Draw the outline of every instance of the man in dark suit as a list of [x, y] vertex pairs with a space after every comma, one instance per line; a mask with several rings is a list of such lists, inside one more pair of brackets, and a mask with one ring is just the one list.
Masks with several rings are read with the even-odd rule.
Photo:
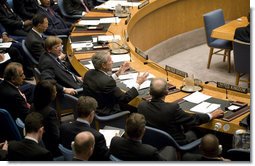
[[63, 2], [64, 10], [65, 10], [67, 14], [72, 15], [83, 15], [83, 16], [90, 10], [94, 8], [94, 4], [95, 5], [98, 3], [94, 0], [64, 0]]
[[31, 20], [24, 20], [24, 21], [15, 13], [14, 13], [13, 9], [9, 7], [8, 2], [7, 4], [6, 0], [0, 0], [0, 22], [4, 27], [9, 34], [14, 35], [22, 36], [26, 36], [28, 31], [31, 29], [32, 25], [32, 24]]
[[41, 1], [41, 5], [39, 7], [38, 12], [43, 14], [47, 16], [48, 20], [48, 27], [46, 31], [44, 32], [48, 35], [69, 35], [71, 31], [71, 28], [72, 24], [68, 22], [66, 22], [51, 8], [50, 4], [50, 0], [39, 0]]
[[77, 134], [83, 131], [87, 131], [91, 132], [94, 136], [95, 138], [95, 142], [94, 151], [92, 155], [89, 159], [89, 160], [94, 161], [102, 161], [109, 160], [109, 151], [106, 145], [106, 141], [103, 135], [93, 128], [89, 126], [93, 121], [97, 104], [96, 100], [91, 97], [87, 96], [82, 96], [78, 98], [77, 109], [78, 118], [74, 122], [70, 123], [61, 124], [60, 131], [60, 141], [63, 146], [69, 149], [71, 149], [71, 143], [74, 139]]
[[127, 118], [126, 123], [125, 130], [126, 138], [116, 136], [112, 138], [110, 146], [110, 153], [112, 154], [116, 157], [122, 160], [127, 161], [173, 161], [177, 159], [176, 151], [175, 148], [168, 146], [164, 148], [160, 151], [156, 148], [150, 145], [144, 144], [142, 144], [142, 138], [146, 129], [145, 128], [146, 121], [143, 115], [142, 115], [138, 113], [133, 113]]
[[77, 92], [78, 91], [74, 90], [82, 87], [82, 78], [77, 76], [61, 61], [59, 57], [62, 55], [62, 40], [59, 38], [55, 36], [49, 36], [45, 41], [45, 48], [47, 49], [47, 53], [44, 55], [40, 57], [39, 64], [39, 69], [41, 73], [41, 78], [42, 80], [47, 79], [52, 79], [56, 80], [57, 84], [56, 84], [58, 92], [62, 92], [73, 95], [77, 94]]
[[250, 13], [247, 18], [248, 18], [248, 20], [249, 24], [245, 27], [240, 27], [235, 30], [235, 32], [234, 39], [235, 39], [245, 42], [250, 43]]
[[95, 69], [91, 69], [85, 74], [83, 82], [83, 89], [84, 95], [91, 96], [97, 100], [99, 106], [97, 110], [97, 114], [104, 115], [108, 115], [123, 111], [128, 110], [132, 112], [137, 112], [136, 108], [131, 107], [128, 103], [138, 95], [138, 91], [142, 83], [147, 79], [148, 73], [145, 73], [141, 75], [138, 75], [135, 87], [133, 87], [124, 93], [120, 88], [116, 86], [116, 79], [118, 79], [118, 76], [124, 73], [129, 67], [129, 63], [127, 62], [124, 63], [117, 72], [111, 75], [107, 74], [112, 71], [112, 64], [113, 64], [110, 53], [109, 51], [102, 51], [95, 53], [92, 57], [92, 62]]
[[32, 55], [35, 59], [35, 60], [39, 61], [40, 56], [45, 54], [46, 52], [44, 44], [44, 41], [42, 33], [45, 32], [48, 27], [48, 20], [45, 14], [37, 14], [33, 17], [32, 21], [33, 23], [33, 27], [32, 29], [28, 34], [25, 40], [25, 44], [28, 49]]
[[31, 20], [36, 13], [39, 5], [37, 0], [13, 0], [13, 4], [15, 13], [17, 13], [22, 19], [27, 20], [27, 19]]
[[40, 145], [38, 144], [41, 139], [44, 132], [43, 121], [43, 117], [40, 113], [34, 112], [33, 112], [29, 114], [28, 115], [25, 120], [25, 126], [26, 134], [25, 138], [21, 141], [10, 141], [8, 147], [8, 160], [11, 161], [52, 161], [53, 159], [51, 153]]
[[179, 144], [183, 145], [193, 141], [197, 138], [194, 132], [190, 130], [185, 133], [183, 127], [190, 127], [199, 125], [208, 122], [212, 119], [216, 118], [223, 115], [223, 111], [219, 109], [207, 114], [191, 114], [186, 112], [181, 109], [177, 103], [170, 103], [164, 102], [165, 97], [168, 93], [166, 80], [160, 78], [156, 78], [151, 81], [150, 90], [150, 94], [152, 97], [151, 101], [145, 101], [139, 104], [138, 108], [138, 112], [144, 115], [147, 121], [148, 125], [153, 127], [158, 128], [170, 134]]
[[94, 136], [91, 132], [87, 131], [85, 131], [78, 133], [75, 137], [74, 142], [72, 142], [72, 147], [74, 154], [73, 161], [87, 161], [93, 153], [95, 144], [95, 140]]
[[20, 91], [19, 86], [23, 84], [25, 76], [24, 75], [23, 69], [21, 64], [16, 62], [12, 62], [7, 65], [7, 66], [4, 71], [4, 79], [0, 84], [0, 94], [1, 98], [0, 103], [0, 108], [4, 108], [5, 109], [12, 115], [13, 119], [15, 119], [19, 117], [21, 120], [24, 120], [26, 116], [30, 111], [30, 104], [28, 103], [26, 98], [24, 94]]

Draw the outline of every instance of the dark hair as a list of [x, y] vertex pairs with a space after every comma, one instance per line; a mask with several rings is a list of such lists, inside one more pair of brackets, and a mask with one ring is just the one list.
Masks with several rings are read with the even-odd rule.
[[25, 127], [26, 133], [37, 132], [43, 125], [43, 117], [40, 113], [36, 112], [32, 112], [28, 114], [25, 119]]
[[54, 94], [56, 90], [55, 84], [56, 86], [56, 81], [54, 80], [43, 80], [39, 82], [38, 82], [36, 86], [35, 85], [34, 96], [33, 102], [35, 109], [37, 111], [42, 109], [51, 103], [55, 98]]
[[34, 15], [32, 19], [32, 22], [33, 26], [38, 26], [38, 25], [43, 23], [45, 18], [47, 18], [47, 16], [46, 15], [41, 13], [38, 13]]
[[96, 109], [98, 105], [97, 101], [92, 97], [88, 96], [82, 96], [80, 97], [79, 97], [77, 105], [77, 111], [78, 117], [88, 117], [91, 112], [96, 110]]
[[[161, 98], [165, 96], [166, 94], [167, 96], [167, 84], [166, 80], [165, 80], [162, 78], [153, 78], [150, 85], [150, 94], [152, 97], [153, 98]], [[162, 82], [159, 82], [160, 81]]]
[[5, 80], [9, 81], [13, 81], [12, 80], [17, 78], [18, 76], [19, 78], [19, 74], [17, 69], [20, 68], [24, 67], [22, 65], [22, 64], [16, 62], [12, 62], [8, 64], [5, 69], [4, 72], [3, 76]]
[[133, 138], [136, 139], [140, 137], [143, 133], [144, 128], [145, 130], [146, 121], [144, 115], [137, 113], [132, 113], [128, 118], [126, 121], [125, 130], [126, 133], [129, 138]]

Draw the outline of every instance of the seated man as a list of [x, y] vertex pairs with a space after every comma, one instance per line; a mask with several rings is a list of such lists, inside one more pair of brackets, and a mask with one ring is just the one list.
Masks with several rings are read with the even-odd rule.
[[24, 139], [20, 141], [10, 141], [8, 147], [8, 160], [11, 161], [52, 161], [53, 159], [51, 153], [46, 149], [37, 143], [42, 140], [42, 136], [44, 132], [43, 121], [43, 117], [40, 113], [34, 112], [31, 113], [30, 114], [29, 113], [24, 122], [25, 124], [25, 129], [26, 133]]
[[45, 48], [47, 49], [47, 53], [44, 55], [40, 57], [39, 64], [39, 69], [41, 73], [41, 78], [42, 80], [47, 79], [52, 79], [56, 80], [57, 84], [57, 88], [58, 92], [63, 92], [68, 94], [75, 95], [76, 95], [78, 91], [74, 90], [82, 87], [82, 78], [75, 75], [59, 58], [62, 54], [62, 40], [59, 38], [55, 36], [49, 36], [45, 41]]
[[145, 128], [146, 121], [143, 115], [142, 115], [138, 113], [132, 113], [128, 118], [126, 121], [125, 132], [126, 136], [125, 138], [116, 136], [112, 138], [110, 146], [110, 153], [117, 157], [118, 158], [125, 161], [160, 161], [162, 160], [173, 161], [177, 159], [176, 151], [175, 148], [168, 146], [164, 148], [160, 151], [156, 148], [150, 145], [144, 144], [142, 144], [142, 138], [144, 135], [146, 129]]
[[90, 158], [88, 159], [91, 161], [104, 161], [109, 160], [109, 151], [106, 145], [106, 141], [103, 135], [93, 128], [90, 125], [94, 119], [95, 111], [97, 107], [97, 103], [95, 99], [91, 97], [87, 96], [82, 96], [78, 98], [77, 109], [78, 118], [74, 122], [70, 123], [65, 123], [61, 124], [60, 129], [60, 141], [63, 146], [69, 149], [71, 149], [71, 143], [74, 139], [77, 134], [83, 131], [88, 131], [92, 133], [94, 135], [95, 139], [95, 144], [94, 151]]
[[64, 10], [65, 10], [67, 14], [72, 15], [83, 15], [83, 16], [93, 8], [94, 8], [94, 3], [96, 3], [96, 1], [92, 0], [64, 0], [63, 2]]
[[235, 39], [245, 42], [250, 43], [250, 13], [247, 18], [249, 23], [246, 27], [240, 27], [235, 30], [235, 32], [234, 39]]
[[41, 4], [39, 7], [38, 12], [43, 14], [47, 16], [48, 20], [48, 27], [46, 31], [45, 30], [45, 34], [50, 35], [69, 35], [71, 31], [72, 24], [68, 22], [66, 22], [51, 8], [50, 4], [50, 0], [40, 0]]
[[32, 24], [31, 20], [27, 20], [23, 21], [16, 13], [14, 13], [12, 9], [11, 9], [6, 1], [7, 0], [0, 0], [0, 22], [4, 27], [9, 34], [13, 35], [22, 36], [26, 36], [28, 31], [31, 29], [32, 25]]
[[117, 72], [111, 75], [108, 75], [109, 72], [112, 72], [112, 66], [113, 62], [109, 51], [101, 51], [96, 53], [92, 57], [92, 62], [95, 69], [90, 70], [85, 74], [83, 82], [83, 89], [84, 95], [93, 97], [98, 101], [99, 106], [97, 110], [97, 114], [102, 115], [108, 115], [123, 111], [128, 110], [132, 112], [137, 112], [137, 109], [127, 104], [131, 101], [131, 100], [138, 96], [138, 91], [142, 83], [147, 79], [148, 73], [144, 73], [143, 75], [138, 75], [135, 87], [133, 87], [124, 93], [116, 84], [115, 80], [129, 68], [129, 63], [127, 62], [124, 63]]
[[78, 133], [75, 137], [74, 142], [72, 142], [72, 147], [74, 154], [73, 161], [87, 161], [93, 153], [94, 149], [95, 141], [95, 139], [92, 133], [87, 131], [86, 131]]
[[168, 133], [181, 145], [189, 143], [197, 139], [197, 138], [194, 132], [190, 130], [185, 133], [183, 127], [190, 127], [199, 125], [208, 122], [212, 119], [216, 118], [223, 115], [223, 111], [219, 109], [207, 114], [191, 114], [186, 112], [181, 109], [177, 103], [172, 103], [164, 102], [165, 97], [168, 93], [168, 88], [166, 80], [159, 78], [155, 78], [151, 81], [150, 90], [150, 94], [152, 97], [151, 101], [144, 101], [138, 105], [138, 112], [144, 115], [147, 121], [148, 125], [162, 130]]
[[37, 0], [13, 0], [14, 9], [15, 13], [17, 13], [21, 18], [25, 20], [27, 19], [31, 20], [33, 18], [34, 14], [36, 14], [39, 5]]
[[30, 111], [30, 105], [27, 101], [27, 99], [25, 95], [20, 91], [19, 87], [23, 84], [25, 76], [24, 75], [23, 69], [21, 64], [16, 62], [12, 62], [7, 65], [7, 66], [4, 71], [4, 79], [0, 84], [0, 94], [1, 98], [0, 103], [0, 108], [4, 108], [5, 109], [10, 113], [13, 118], [14, 119], [19, 118], [24, 121], [24, 120], [26, 116]]

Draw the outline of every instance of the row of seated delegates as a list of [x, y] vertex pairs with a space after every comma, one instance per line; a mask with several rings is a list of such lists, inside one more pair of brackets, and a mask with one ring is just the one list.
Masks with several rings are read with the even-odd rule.
[[129, 62], [124, 62], [120, 68], [115, 74], [111, 74], [112, 70], [112, 66], [113, 62], [109, 51], [101, 51], [96, 53], [92, 57], [92, 62], [95, 69], [91, 69], [88, 71], [86, 73], [83, 80], [83, 95], [92, 97], [96, 99], [98, 103], [97, 114], [102, 116], [107, 115], [113, 114], [118, 112], [127, 110], [133, 112], [137, 112], [136, 108], [128, 104], [130, 101], [139, 95], [138, 91], [142, 83], [147, 79], [148, 73], [139, 74], [136, 81], [136, 85], [124, 93], [120, 88], [116, 86], [116, 81], [119, 75], [123, 74], [125, 71], [129, 69]]
[[44, 127], [44, 131], [45, 131], [42, 138], [43, 143], [46, 149], [47, 149], [52, 153], [53, 157], [57, 157], [61, 155], [61, 154], [58, 148], [59, 140], [59, 129], [60, 123], [57, 117], [56, 112], [55, 110], [50, 107], [51, 104], [53, 100], [55, 100], [57, 94], [56, 87], [56, 82], [53, 80], [43, 80], [39, 82], [38, 82], [35, 88], [34, 92], [34, 96], [33, 103], [31, 106], [31, 111], [38, 112], [42, 114], [44, 119], [43, 122]]
[[32, 112], [27, 115], [27, 116], [24, 122], [25, 124], [25, 137], [23, 140], [19, 141], [9, 141], [8, 144], [8, 153], [7, 155], [8, 161], [52, 161], [53, 159], [52, 154], [46, 149], [39, 144], [43, 136], [44, 130], [43, 121], [43, 117], [40, 113], [36, 112]]
[[175, 147], [167, 146], [160, 150], [150, 145], [142, 143], [142, 138], [144, 135], [146, 129], [145, 128], [146, 122], [145, 118], [142, 114], [136, 113], [132, 113], [128, 118], [126, 121], [125, 130], [125, 137], [120, 137], [116, 136], [112, 138], [110, 146], [110, 153], [121, 160], [128, 161], [173, 161], [177, 160], [177, 156]]
[[39, 69], [41, 73], [41, 79], [43, 80], [48, 79], [52, 79], [56, 80], [57, 91], [61, 93], [65, 93], [73, 95], [76, 95], [78, 91], [74, 90], [82, 87], [82, 78], [78, 76], [74, 73], [71, 71], [70, 67], [61, 61], [59, 57], [62, 55], [62, 40], [59, 38], [55, 36], [48, 36], [46, 40], [45, 41], [45, 47], [47, 51], [46, 54], [45, 54], [40, 57], [39, 64]]
[[183, 161], [231, 161], [228, 159], [226, 159], [221, 156], [222, 148], [222, 147], [219, 143], [219, 141], [217, 137], [215, 135], [211, 134], [206, 134], [201, 140], [201, 142], [199, 146], [200, 153], [185, 153], [182, 158]]
[[74, 122], [70, 123], [62, 123], [60, 127], [60, 143], [65, 147], [69, 149], [71, 149], [71, 143], [74, 139], [77, 134], [83, 131], [88, 131], [92, 133], [94, 135], [95, 139], [95, 144], [93, 153], [89, 159], [91, 161], [105, 161], [109, 160], [109, 150], [106, 145], [106, 141], [103, 135], [95, 129], [90, 126], [93, 120], [95, 115], [95, 111], [97, 107], [97, 102], [94, 98], [87, 96], [82, 96], [78, 98], [77, 109], [78, 118]]
[[39, 4], [37, 0], [13, 0], [13, 5], [14, 9], [13, 9], [15, 13], [19, 15], [23, 20], [31, 20], [36, 13], [38, 9]]
[[27, 59], [26, 58], [25, 53], [22, 48], [22, 46], [20, 42], [15, 40], [12, 38], [10, 38], [7, 32], [3, 32], [1, 36], [2, 41], [0, 43], [2, 42], [3, 43], [11, 42], [11, 47], [4, 50], [0, 50], [0, 52], [4, 53], [8, 53], [11, 59], [5, 63], [0, 65], [0, 77], [2, 77], [3, 73], [3, 71], [5, 67], [8, 63], [12, 61], [13, 62], [17, 62], [21, 63], [24, 67], [25, 80], [33, 80], [33, 72], [31, 68], [29, 67], [29, 63]]
[[76, 161], [88, 161], [92, 154], [93, 154], [95, 143], [95, 139], [94, 135], [91, 132], [87, 131], [83, 131], [85, 132], [81, 132], [76, 135], [74, 141], [72, 143], [72, 149], [74, 153], [73, 159], [71, 160]]
[[29, 31], [32, 27], [32, 21], [28, 19], [24, 20], [21, 19], [20, 16], [18, 16], [8, 4], [6, 0], [0, 0], [0, 23], [3, 25], [6, 30], [8, 34], [13, 35], [22, 36], [26, 36]]
[[73, 25], [72, 23], [68, 22], [63, 20], [61, 16], [51, 8], [50, 4], [50, 0], [40, 0], [41, 4], [38, 9], [38, 13], [45, 14], [48, 20], [48, 27], [45, 32], [45, 34], [50, 35], [69, 35], [72, 29]]
[[247, 17], [249, 24], [245, 27], [240, 27], [235, 30], [235, 32], [234, 39], [235, 39], [245, 42], [250, 43], [250, 12]]
[[151, 81], [150, 90], [150, 94], [152, 97], [151, 101], [145, 101], [141, 102], [138, 106], [138, 112], [144, 115], [148, 124], [147, 125], [160, 129], [168, 133], [181, 145], [189, 143], [197, 139], [196, 133], [190, 129], [191, 127], [206, 123], [213, 119], [223, 115], [223, 110], [219, 109], [207, 114], [191, 114], [186, 112], [181, 109], [178, 103], [171, 103], [163, 101], [168, 93], [167, 86], [167, 80], [160, 78], [155, 78]]
[[67, 14], [72, 15], [83, 15], [83, 16], [92, 9], [96, 6], [102, 4], [96, 0], [64, 0], [63, 2], [64, 10], [65, 10]]
[[[6, 67], [4, 71], [4, 75], [3, 76], [4, 80], [1, 81], [0, 86], [0, 94], [1, 98], [0, 103], [0, 108], [6, 109], [11, 115], [14, 119], [19, 118], [24, 121], [26, 116], [30, 111], [31, 102], [27, 99], [32, 99], [33, 93], [34, 85], [28, 83], [24, 85], [24, 78], [25, 78], [22, 66], [20, 63], [14, 62], [10, 62]], [[25, 92], [27, 93], [22, 93], [21, 88], [24, 87], [23, 92], [27, 91]]]

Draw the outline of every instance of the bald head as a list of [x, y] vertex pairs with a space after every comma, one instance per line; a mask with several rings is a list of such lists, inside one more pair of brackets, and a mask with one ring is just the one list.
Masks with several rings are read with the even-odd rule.
[[94, 136], [91, 132], [85, 131], [77, 134], [74, 140], [73, 147], [73, 148], [75, 155], [74, 157], [83, 160], [88, 160], [91, 155], [92, 155], [94, 148], [95, 140]]
[[217, 157], [219, 154], [219, 141], [217, 137], [215, 135], [211, 134], [208, 134], [204, 136], [201, 141], [200, 148], [202, 152], [202, 153], [204, 156], [213, 157]]
[[167, 81], [165, 79], [161, 78], [155, 78], [153, 79], [152, 79], [150, 87], [150, 94], [152, 97], [153, 98], [161, 98], [167, 95]]

